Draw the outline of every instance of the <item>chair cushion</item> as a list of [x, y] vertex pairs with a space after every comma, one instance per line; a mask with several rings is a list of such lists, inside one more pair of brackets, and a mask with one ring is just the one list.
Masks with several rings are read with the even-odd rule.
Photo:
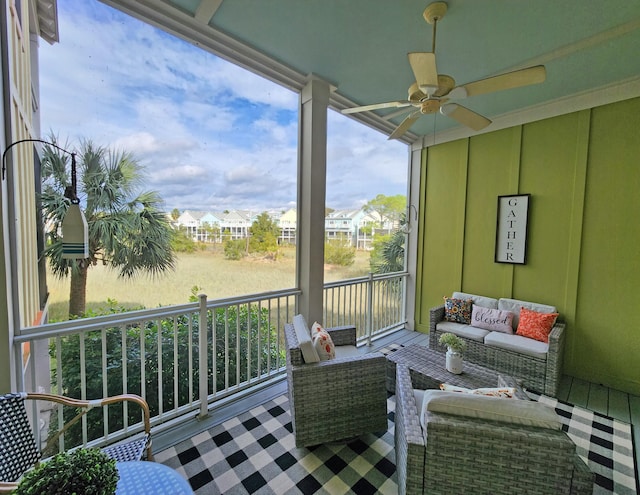
[[520, 308], [524, 307], [530, 310], [543, 313], [552, 313], [556, 312], [556, 307], [548, 305], [513, 299], [503, 298], [498, 300], [498, 309], [510, 311], [514, 313], [514, 316], [512, 324], [515, 331], [517, 328], [519, 322]]
[[341, 346], [335, 346], [335, 359], [354, 357], [362, 355], [361, 354], [356, 346], [350, 345], [345, 345]]
[[313, 345], [320, 360], [321, 361], [331, 360], [335, 358], [335, 346], [331, 337], [327, 331], [319, 324], [315, 321], [311, 332]]
[[513, 334], [512, 322], [514, 315], [511, 311], [501, 310], [482, 307], [474, 304], [472, 311], [471, 325], [475, 327], [481, 328], [492, 331], [496, 331], [509, 334]]
[[491, 346], [509, 350], [541, 359], [546, 360], [548, 349], [549, 347], [547, 343], [540, 342], [529, 338], [517, 335], [510, 335], [499, 332], [490, 332], [484, 339], [484, 343]]
[[315, 363], [320, 361], [319, 357], [314, 346], [305, 320], [302, 315], [296, 315], [293, 319], [293, 324], [296, 335], [298, 341], [298, 345], [302, 353], [305, 363]]
[[488, 396], [438, 390], [427, 390], [424, 394], [420, 422], [425, 429], [425, 411], [435, 412], [522, 425], [559, 430], [563, 427], [560, 419], [553, 408], [537, 401], [515, 400], [492, 397]]
[[485, 337], [491, 332], [487, 330], [463, 324], [443, 321], [436, 324], [436, 329], [443, 332], [449, 332], [461, 337], [467, 338], [479, 342], [484, 342]]
[[487, 297], [474, 294], [465, 293], [461, 292], [454, 292], [452, 296], [453, 298], [462, 299], [471, 299], [474, 305], [476, 305], [493, 309], [498, 309], [498, 300], [494, 298]]

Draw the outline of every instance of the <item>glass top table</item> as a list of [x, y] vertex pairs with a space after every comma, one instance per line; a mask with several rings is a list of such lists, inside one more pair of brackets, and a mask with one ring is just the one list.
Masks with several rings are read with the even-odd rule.
[[129, 461], [127, 462], [117, 462], [116, 465], [120, 478], [117, 484], [116, 491], [116, 495], [191, 495], [194, 493], [188, 481], [181, 476], [178, 472], [167, 466], [155, 462], [145, 461]]

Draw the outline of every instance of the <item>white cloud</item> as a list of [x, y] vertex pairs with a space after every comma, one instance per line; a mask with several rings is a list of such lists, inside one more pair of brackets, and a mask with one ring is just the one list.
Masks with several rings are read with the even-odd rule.
[[[63, 140], [91, 139], [101, 145], [131, 151], [145, 168], [149, 188], [159, 191], [168, 209], [289, 208], [296, 201], [298, 119], [297, 115], [298, 95], [94, 0], [66, 0], [58, 4], [61, 42], [55, 45], [41, 44], [40, 56], [42, 127], [46, 135], [51, 130]], [[329, 112], [327, 205], [336, 208], [357, 207], [380, 193], [389, 195], [406, 193], [407, 146], [386, 141], [386, 137], [334, 112]]]

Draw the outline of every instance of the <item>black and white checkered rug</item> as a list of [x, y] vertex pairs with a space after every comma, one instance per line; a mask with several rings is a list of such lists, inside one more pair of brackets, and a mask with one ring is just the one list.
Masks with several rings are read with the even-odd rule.
[[[394, 494], [398, 492], [395, 477], [395, 456], [393, 450], [393, 419], [395, 403], [392, 399], [388, 400], [389, 430], [378, 435], [368, 434], [347, 443], [326, 444], [308, 449], [295, 447], [287, 396], [283, 395], [160, 453], [155, 456], [157, 461], [175, 468], [188, 479], [197, 494], [344, 494]], [[319, 428], [324, 419], [319, 411]]]
[[567, 403], [554, 398], [527, 392], [532, 398], [555, 408], [563, 423], [563, 429], [575, 443], [577, 453], [582, 457], [596, 477], [594, 494], [634, 495], [640, 491], [636, 474], [633, 439], [631, 425], [614, 419]]
[[[189, 480], [197, 494], [348, 494], [396, 494], [395, 455], [393, 449], [393, 425], [395, 406], [394, 395], [388, 399], [388, 431], [363, 436], [348, 443], [328, 444], [309, 449], [295, 447], [287, 398], [283, 395], [157, 454], [155, 460], [176, 469]], [[630, 426], [570, 405], [553, 404], [568, 426], [568, 432], [597, 476], [595, 493], [636, 494], [636, 482]], [[540, 401], [556, 401], [543, 396]]]

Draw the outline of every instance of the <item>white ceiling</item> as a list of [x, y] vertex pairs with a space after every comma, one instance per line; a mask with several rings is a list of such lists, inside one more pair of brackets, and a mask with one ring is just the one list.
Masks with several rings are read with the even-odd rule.
[[[331, 105], [337, 109], [406, 98], [413, 76], [407, 58], [408, 51], [431, 51], [432, 26], [424, 21], [422, 14], [429, 1], [406, 0], [102, 0], [107, 3], [191, 41], [221, 56], [295, 89], [300, 89], [307, 75], [313, 74], [330, 82], [336, 88]], [[545, 64], [548, 77], [544, 83], [466, 99], [463, 105], [495, 121], [482, 132], [640, 95], [640, 0], [449, 0], [446, 16], [438, 23], [436, 53], [438, 73], [451, 75], [460, 84], [530, 65]], [[404, 140], [411, 142], [425, 135], [433, 142], [473, 134], [452, 120], [438, 114], [421, 117]], [[377, 114], [363, 113], [352, 116], [389, 133], [401, 120], [400, 116], [389, 122], [380, 118], [391, 110], [379, 110]]]

